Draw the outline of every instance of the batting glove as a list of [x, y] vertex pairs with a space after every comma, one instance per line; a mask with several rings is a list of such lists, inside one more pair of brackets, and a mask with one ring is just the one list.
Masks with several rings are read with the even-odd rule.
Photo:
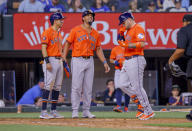
[[118, 60], [117, 60], [114, 62], [115, 66], [120, 66], [120, 64]]

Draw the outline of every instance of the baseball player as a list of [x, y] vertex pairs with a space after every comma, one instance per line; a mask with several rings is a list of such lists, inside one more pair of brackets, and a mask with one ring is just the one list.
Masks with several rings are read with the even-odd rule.
[[[121, 89], [119, 87], [119, 83], [118, 83], [119, 81], [120, 71], [122, 67], [122, 63], [125, 59], [124, 58], [124, 50], [125, 48], [120, 46], [119, 44], [118, 46], [114, 47], [111, 52], [110, 59], [110, 63], [114, 64], [115, 66], [115, 73], [114, 78], [115, 86], [116, 90], [115, 95], [117, 101], [116, 102], [117, 106], [113, 109], [113, 111], [118, 112], [123, 112], [121, 109], [122, 93]], [[130, 98], [126, 93], [125, 96], [125, 103], [124, 112], [129, 112], [128, 111], [128, 107], [130, 99]], [[121, 40], [119, 36], [118, 39], [119, 40]]]
[[[178, 71], [180, 67], [173, 62], [178, 59], [182, 56], [184, 55], [189, 59], [187, 65], [186, 74], [187, 72], [187, 78], [191, 83], [192, 77], [192, 36], [191, 38], [192, 34], [192, 15], [190, 14], [185, 14], [183, 18], [183, 27], [178, 31], [177, 36], [177, 47], [175, 51], [171, 57], [169, 58], [168, 63], [170, 68], [173, 73]], [[186, 115], [186, 117], [188, 120], [192, 120], [192, 109], [190, 113]]]
[[[40, 117], [41, 118], [45, 119], [54, 118], [63, 118], [63, 116], [59, 115], [56, 110], [56, 105], [58, 100], [59, 92], [60, 92], [63, 78], [63, 71], [62, 52], [62, 48], [61, 39], [62, 39], [61, 35], [59, 31], [63, 24], [63, 20], [64, 18], [62, 14], [63, 13], [57, 12], [52, 14], [51, 13], [50, 19], [51, 27], [44, 31], [41, 37], [42, 48], [42, 52], [44, 59], [43, 70], [44, 74], [45, 86], [43, 90], [42, 97], [42, 111]], [[49, 115], [47, 112], [47, 104], [49, 96], [50, 93], [51, 98], [51, 111]]]
[[95, 17], [95, 12], [94, 14], [91, 10], [87, 10], [82, 13], [82, 18], [83, 24], [80, 25], [73, 28], [70, 33], [68, 37], [64, 46], [64, 59], [66, 62], [66, 57], [70, 46], [72, 46], [72, 58], [71, 62], [72, 82], [72, 90], [71, 94], [72, 110], [72, 118], [79, 118], [78, 111], [80, 103], [81, 92], [83, 92], [83, 112], [82, 117], [90, 118], [94, 118], [96, 116], [92, 114], [91, 115], [90, 111], [90, 107], [92, 95], [92, 88], [94, 72], [94, 61], [93, 59], [94, 51], [96, 51], [96, 53], [101, 62], [103, 62], [106, 74], [111, 69], [108, 65], [103, 53], [101, 46], [101, 43], [99, 33], [94, 29], [91, 26], [94, 21]]
[[140, 25], [136, 23], [132, 14], [128, 12], [123, 12], [119, 17], [119, 25], [123, 25], [125, 28], [126, 33], [125, 36], [124, 36], [124, 32], [120, 33], [120, 35], [125, 37], [125, 41], [118, 41], [121, 46], [125, 48], [124, 57], [125, 57], [125, 61], [123, 62], [123, 66], [120, 73], [119, 84], [120, 89], [133, 98], [133, 97], [137, 96], [138, 100], [139, 100], [142, 107], [143, 107], [144, 113], [139, 117], [137, 117], [141, 120], [146, 120], [151, 118], [155, 115], [149, 103], [147, 95], [143, 87], [143, 77], [144, 69], [146, 65], [146, 61], [144, 57], [144, 52], [145, 38], [145, 34], [144, 30]]

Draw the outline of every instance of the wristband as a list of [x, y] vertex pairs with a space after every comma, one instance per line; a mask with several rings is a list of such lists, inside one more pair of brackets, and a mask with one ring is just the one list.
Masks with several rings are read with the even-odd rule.
[[108, 63], [106, 62], [108, 61], [104, 60], [103, 64]]
[[49, 58], [50, 57], [44, 57], [44, 59], [46, 63], [50, 63]]

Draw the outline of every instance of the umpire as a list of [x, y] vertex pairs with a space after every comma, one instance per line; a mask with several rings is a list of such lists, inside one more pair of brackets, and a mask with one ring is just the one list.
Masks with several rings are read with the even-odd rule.
[[[177, 38], [177, 47], [175, 51], [171, 57], [169, 59], [168, 63], [171, 70], [174, 71], [174, 70], [177, 65], [174, 64], [174, 61], [178, 59], [182, 56], [184, 55], [189, 58], [189, 60], [187, 64], [187, 69], [186, 71], [187, 77], [191, 82], [192, 78], [192, 15], [190, 14], [185, 14], [183, 18], [183, 27], [178, 31]], [[191, 114], [186, 115], [186, 117], [188, 120], [192, 120], [192, 109], [190, 113]]]

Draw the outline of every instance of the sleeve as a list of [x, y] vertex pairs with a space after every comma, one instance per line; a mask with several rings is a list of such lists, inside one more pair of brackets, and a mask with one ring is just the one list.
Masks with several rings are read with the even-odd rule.
[[41, 43], [46, 44], [50, 43], [49, 42], [49, 37], [47, 32], [46, 31], [42, 33], [44, 34], [41, 35]]
[[20, 6], [19, 4], [18, 12], [24, 12], [24, 0], [23, 2], [21, 2]]
[[75, 39], [75, 29], [72, 29], [67, 39], [67, 40], [69, 43], [73, 43]]
[[183, 29], [180, 29], [177, 35], [177, 48], [179, 48], [186, 49], [187, 43], [187, 35], [186, 31], [182, 28]]
[[136, 35], [135, 33], [136, 37], [135, 35], [136, 38], [136, 41], [139, 42], [145, 42], [145, 33], [143, 28], [142, 27], [138, 27], [136, 30]]
[[100, 47], [101, 45], [100, 35], [98, 34], [96, 42], [96, 47]]
[[110, 55], [110, 59], [116, 60], [114, 59], [116, 59], [115, 50], [114, 48], [113, 48]]

